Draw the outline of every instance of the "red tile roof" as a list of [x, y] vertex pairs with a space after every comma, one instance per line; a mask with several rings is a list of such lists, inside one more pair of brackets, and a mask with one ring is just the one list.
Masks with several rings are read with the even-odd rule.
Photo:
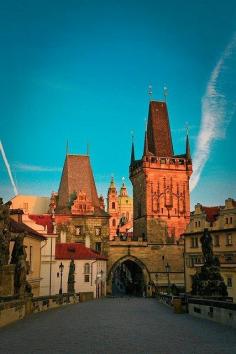
[[103, 256], [89, 248], [85, 247], [85, 245], [80, 243], [59, 243], [61, 244], [56, 244], [55, 258], [58, 259], [64, 259], [85, 260], [92, 260], [90, 259], [97, 260], [107, 260], [107, 257]]
[[147, 132], [148, 148], [149, 152], [156, 156], [161, 157], [170, 157], [174, 155], [170, 128], [167, 107], [166, 103], [164, 102], [151, 101], [149, 105], [149, 112]]
[[45, 229], [47, 226], [47, 232], [48, 234], [53, 233], [53, 229], [52, 216], [48, 214], [44, 215], [31, 215], [33, 214], [29, 215], [29, 218], [34, 221], [37, 225], [40, 225], [44, 227]]
[[203, 211], [206, 213], [206, 220], [211, 223], [215, 221], [217, 218], [219, 214], [221, 207], [219, 206], [208, 207], [202, 206]]

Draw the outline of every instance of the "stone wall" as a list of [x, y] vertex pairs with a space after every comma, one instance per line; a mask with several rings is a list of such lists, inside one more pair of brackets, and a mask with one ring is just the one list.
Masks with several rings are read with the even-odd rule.
[[204, 299], [200, 299], [188, 298], [188, 312], [192, 315], [201, 318], [207, 319], [226, 325], [236, 328], [236, 304], [224, 301], [220, 301]]
[[13, 297], [8, 299], [4, 298], [0, 298], [0, 327], [7, 325], [15, 321], [22, 319], [26, 316], [31, 314], [40, 312], [66, 305], [70, 304], [74, 304], [79, 302], [79, 296], [71, 294], [64, 294], [61, 296], [57, 295], [53, 296], [47, 296], [32, 298], [30, 297], [23, 300], [16, 299]]

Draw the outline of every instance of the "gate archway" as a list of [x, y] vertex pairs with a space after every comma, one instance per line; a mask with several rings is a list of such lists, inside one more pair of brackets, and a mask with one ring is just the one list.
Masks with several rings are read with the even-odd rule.
[[146, 286], [150, 280], [149, 274], [146, 267], [138, 258], [131, 256], [125, 256], [114, 263], [109, 273], [108, 278], [108, 285], [111, 291], [112, 295], [144, 296], [146, 290]]

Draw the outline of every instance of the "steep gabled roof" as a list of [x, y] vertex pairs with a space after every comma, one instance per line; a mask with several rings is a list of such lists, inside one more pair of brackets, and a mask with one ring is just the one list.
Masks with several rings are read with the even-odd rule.
[[64, 165], [61, 179], [58, 194], [58, 208], [65, 208], [72, 193], [76, 192], [78, 196], [80, 191], [85, 192], [87, 197], [92, 203], [93, 207], [97, 208], [101, 207], [100, 206], [95, 183], [91, 166], [89, 156], [83, 155], [67, 155], [65, 161]]
[[94, 251], [89, 248], [86, 248], [84, 244], [78, 243], [58, 243], [60, 244], [56, 244], [55, 257], [57, 259], [61, 259], [88, 260], [107, 260], [107, 257], [101, 255], [97, 252]]
[[170, 128], [167, 107], [166, 103], [164, 102], [151, 101], [149, 105], [149, 114], [148, 121], [147, 134], [148, 148], [149, 152], [156, 156], [161, 157], [170, 157], [174, 155]]

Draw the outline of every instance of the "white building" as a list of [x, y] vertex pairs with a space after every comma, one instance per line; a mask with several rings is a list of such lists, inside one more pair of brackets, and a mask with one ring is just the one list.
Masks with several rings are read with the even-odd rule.
[[[106, 267], [107, 258], [88, 248], [84, 244], [78, 243], [56, 243], [56, 235], [48, 237], [46, 245], [42, 249], [41, 278], [42, 278], [41, 282], [40, 295], [58, 294], [62, 284], [62, 292], [67, 293], [67, 285], [71, 258], [73, 259], [75, 264], [75, 293], [93, 292], [94, 298], [98, 298], [102, 296], [106, 295]], [[61, 272], [60, 265], [63, 264], [63, 272], [61, 278]]]

